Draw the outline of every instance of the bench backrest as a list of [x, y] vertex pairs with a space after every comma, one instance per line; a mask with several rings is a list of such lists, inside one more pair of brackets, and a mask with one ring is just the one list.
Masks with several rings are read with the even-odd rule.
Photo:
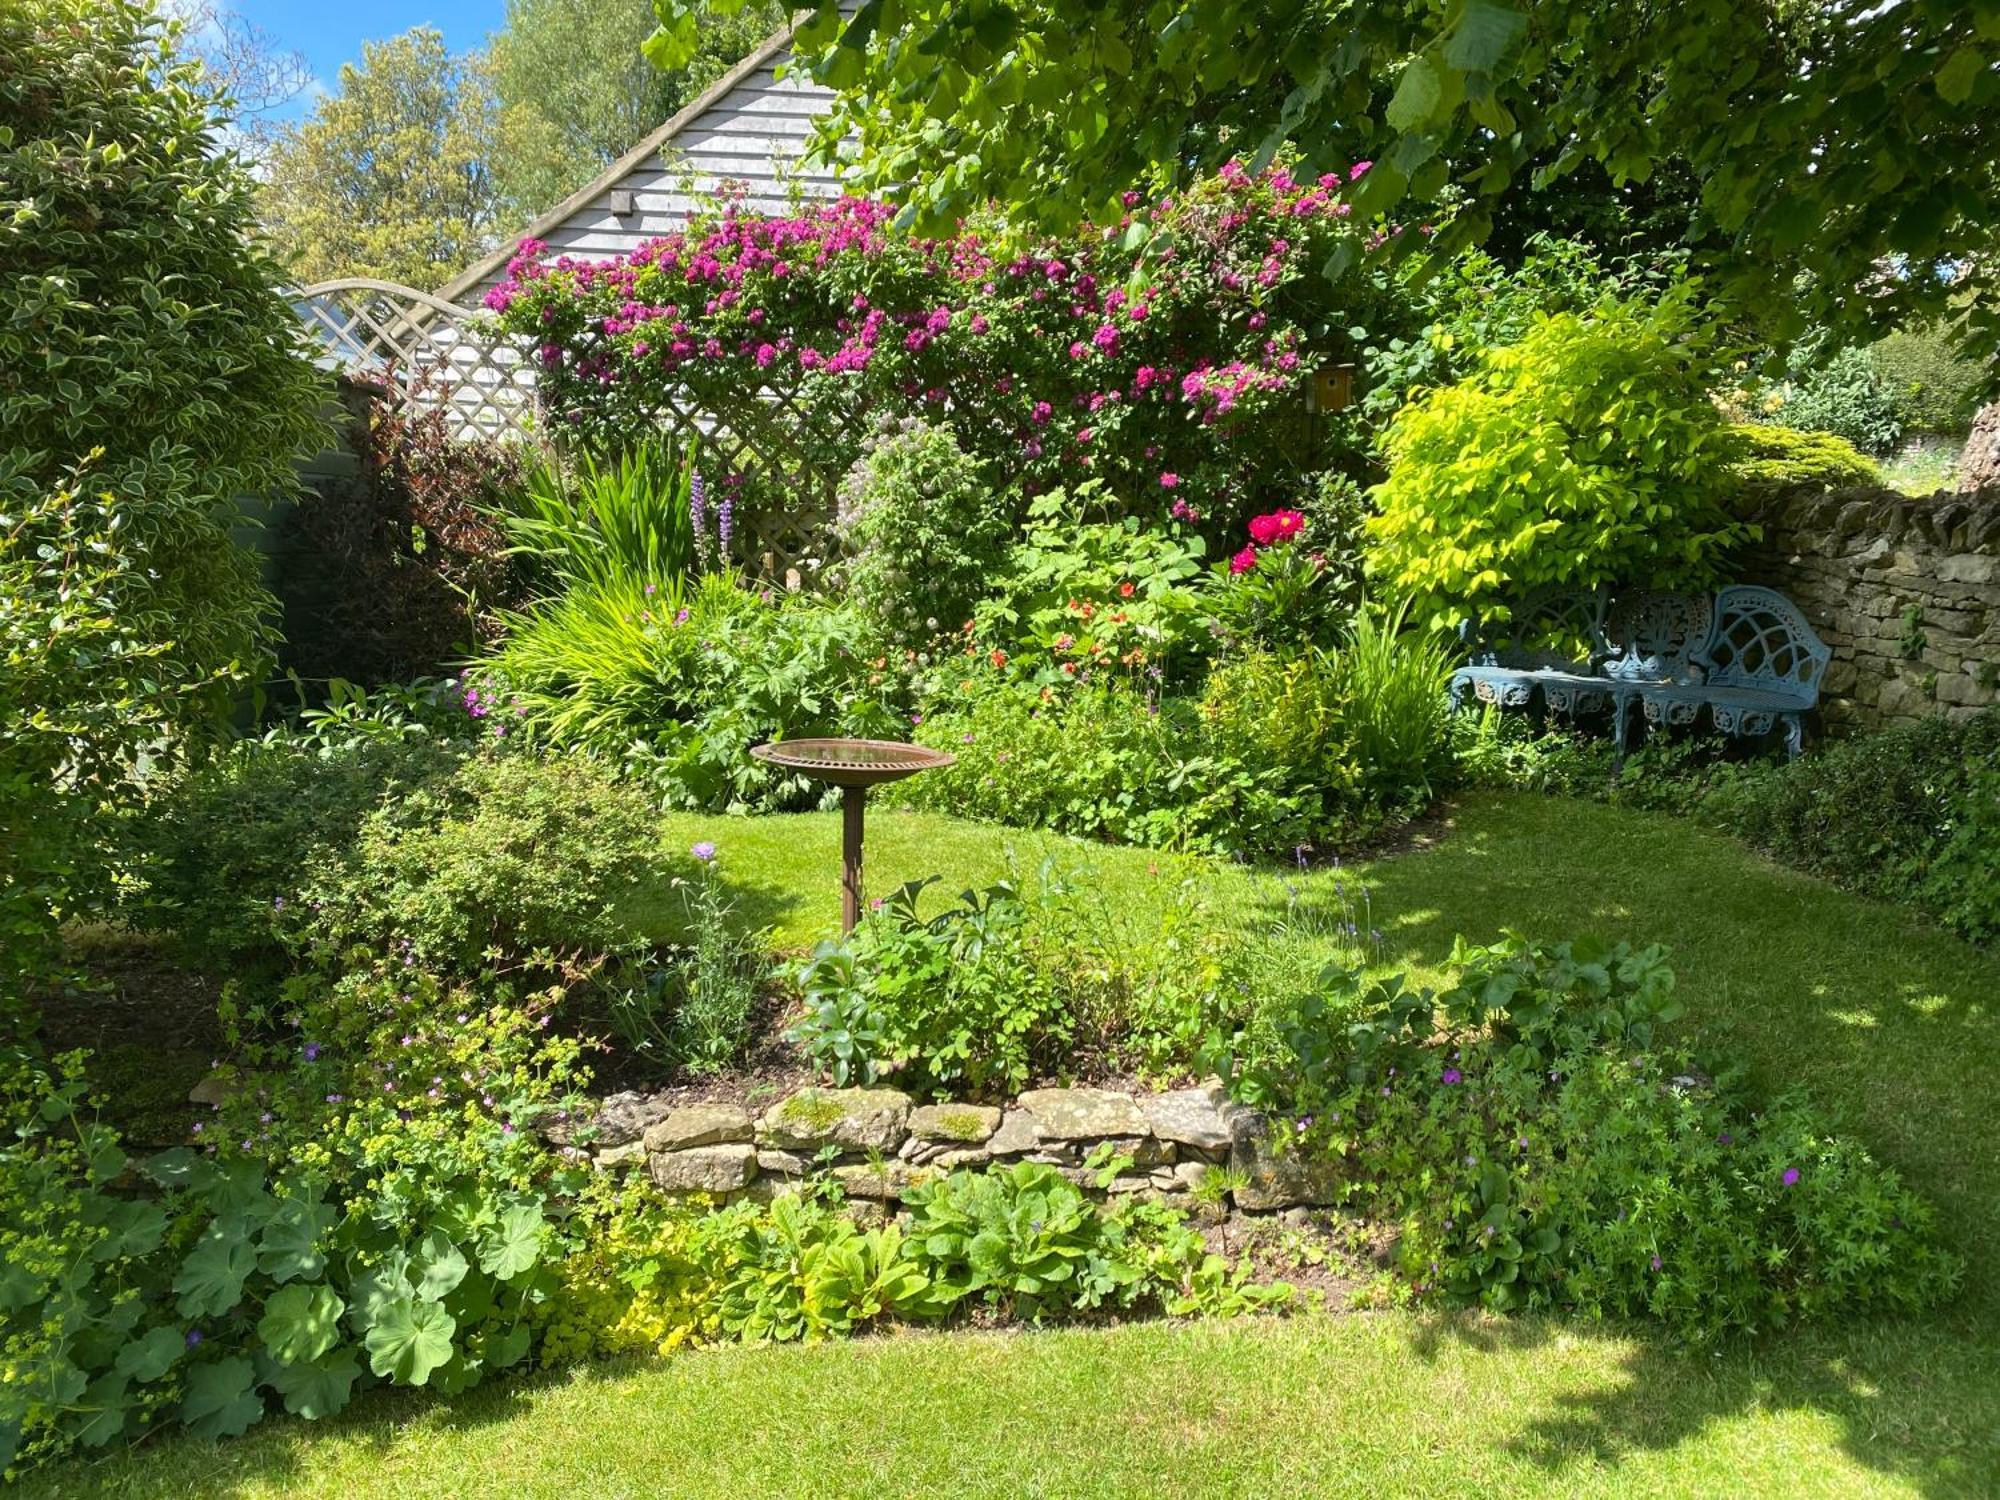
[[1504, 620], [1471, 620], [1462, 629], [1473, 664], [1526, 670], [1558, 669], [1589, 673], [1607, 652], [1603, 626], [1608, 599], [1602, 590], [1550, 589], [1526, 595]]
[[1760, 689], [1794, 698], [1807, 705], [1817, 701], [1819, 683], [1832, 652], [1820, 639], [1793, 604], [1775, 591], [1755, 586], [1731, 586], [1716, 595], [1713, 629], [1698, 658], [1710, 684]]
[[1714, 600], [1706, 596], [1660, 591], [1645, 591], [1620, 596], [1609, 611], [1605, 630], [1611, 653], [1601, 669], [1606, 677], [1629, 681], [1686, 683], [1700, 681], [1702, 673], [1695, 660], [1711, 639], [1715, 614]]

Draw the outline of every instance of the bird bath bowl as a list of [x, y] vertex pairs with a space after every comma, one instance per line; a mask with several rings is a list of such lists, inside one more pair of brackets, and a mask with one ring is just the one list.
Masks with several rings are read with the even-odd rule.
[[750, 753], [761, 761], [843, 788], [843, 850], [842, 905], [843, 931], [852, 931], [859, 919], [862, 900], [864, 813], [868, 789], [875, 785], [902, 779], [928, 769], [948, 767], [956, 762], [951, 753], [906, 743], [857, 739], [804, 738], [753, 746]]

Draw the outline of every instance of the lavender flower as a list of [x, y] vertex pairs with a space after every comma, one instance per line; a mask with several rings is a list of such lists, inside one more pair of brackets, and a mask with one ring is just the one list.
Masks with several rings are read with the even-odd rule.
[[711, 841], [704, 840], [693, 843], [690, 852], [695, 859], [705, 864], [713, 861], [716, 856], [717, 850], [716, 845]]

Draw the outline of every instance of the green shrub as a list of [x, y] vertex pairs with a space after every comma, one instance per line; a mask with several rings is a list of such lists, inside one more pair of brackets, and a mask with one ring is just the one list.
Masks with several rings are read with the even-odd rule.
[[1763, 1104], [1712, 1078], [1658, 1032], [1680, 1012], [1663, 952], [1585, 942], [1543, 947], [1514, 936], [1491, 948], [1456, 950], [1457, 986], [1442, 996], [1364, 980], [1360, 970], [1330, 968], [1319, 993], [1297, 998], [1288, 1021], [1239, 1046], [1231, 1062], [1234, 1089], [1281, 1120], [1289, 1149], [1332, 1155], [1346, 1164], [1355, 1203], [1401, 1230], [1397, 1257], [1417, 1293], [1501, 1309], [1564, 1307], [1595, 1316], [1654, 1316], [1698, 1338], [1883, 1309], [1913, 1312], [1936, 1303], [1956, 1285], [1962, 1266], [1934, 1237], [1931, 1208], [1855, 1143], [1833, 1135], [1796, 1094]]
[[28, 980], [55, 964], [54, 934], [62, 923], [103, 908], [110, 886], [102, 808], [130, 794], [126, 783], [142, 757], [157, 765], [222, 724], [234, 699], [264, 668], [269, 598], [258, 585], [256, 558], [232, 539], [240, 497], [289, 489], [295, 454], [320, 440], [321, 379], [303, 356], [300, 321], [277, 290], [283, 275], [255, 235], [255, 185], [240, 157], [220, 148], [226, 106], [192, 63], [177, 57], [166, 22], [139, 0], [23, 0], [0, 9], [0, 176], [8, 206], [0, 224], [0, 570], [0, 868], [0, 1011], [21, 1000]]
[[127, 901], [127, 920], [143, 930], [171, 933], [190, 962], [213, 973], [227, 973], [280, 958], [291, 924], [286, 905], [297, 906], [313, 869], [350, 852], [367, 816], [409, 791], [451, 777], [461, 753], [429, 741], [363, 741], [335, 750], [313, 751], [285, 742], [241, 744], [212, 764], [170, 782], [132, 824], [127, 840], [131, 865], [145, 885]]
[[750, 1040], [759, 985], [771, 967], [764, 934], [743, 930], [716, 868], [717, 852], [713, 842], [701, 841], [690, 849], [698, 868], [692, 879], [670, 881], [683, 905], [682, 941], [663, 950], [639, 980], [613, 993], [609, 1020], [632, 1052], [699, 1075], [722, 1071], [740, 1058]]
[[1893, 450], [1901, 441], [1903, 428], [1896, 397], [1878, 374], [1868, 349], [1853, 346], [1827, 354], [1822, 340], [1806, 340], [1794, 351], [1790, 376], [1771, 393], [1776, 400], [1764, 403], [1770, 421], [1779, 425], [1840, 436], [1865, 453], [1880, 456]]
[[1915, 904], [1936, 915], [1959, 934], [1984, 942], [2000, 936], [2000, 843], [1991, 836], [2000, 822], [2000, 786], [1991, 768], [2000, 756], [2000, 710], [1989, 709], [1961, 722], [1934, 717], [1828, 745], [1809, 756], [1726, 786], [1710, 798], [1705, 809], [1747, 840], [1785, 862], [1873, 896]]
[[1466, 381], [1421, 393], [1398, 413], [1384, 438], [1389, 475], [1373, 492], [1381, 513], [1368, 524], [1376, 545], [1371, 566], [1397, 591], [1421, 598], [1445, 624], [1474, 608], [1541, 587], [1608, 584], [1700, 587], [1712, 582], [1724, 555], [1750, 533], [1727, 513], [1729, 432], [1708, 394], [1713, 339], [1685, 288], [1652, 301], [1606, 299], [1589, 313], [1538, 317], [1519, 342], [1491, 349]]
[[1772, 425], [1744, 424], [1733, 429], [1743, 448], [1743, 455], [1731, 467], [1741, 483], [1761, 489], [1826, 488], [1880, 482], [1878, 466], [1844, 438], [1833, 434]]
[[975, 460], [961, 450], [951, 431], [907, 418], [876, 435], [841, 487], [838, 532], [849, 554], [837, 567], [837, 582], [871, 628], [871, 639], [894, 648], [925, 644], [964, 625], [983, 596], [1012, 530], [1008, 501]]
[[[911, 1188], [904, 1196], [911, 1213], [906, 1236], [907, 1255], [929, 1280], [934, 1301], [945, 1307], [977, 1301], [1007, 1317], [1042, 1320], [1127, 1311], [1151, 1300], [1178, 1314], [1200, 1309], [1225, 1314], [1282, 1304], [1292, 1292], [1284, 1283], [1261, 1286], [1250, 1283], [1247, 1266], [1230, 1278], [1221, 1258], [1208, 1254], [1200, 1236], [1170, 1211], [1132, 1203], [1100, 1208], [1054, 1167], [1029, 1161], [978, 1173], [961, 1172]], [[1108, 1183], [1120, 1164], [1115, 1158], [1104, 1163], [1099, 1180]]]
[[816, 1063], [840, 1076], [847, 1072], [866, 1081], [890, 1072], [911, 1091], [950, 1096], [1003, 1097], [1024, 1087], [1036, 1069], [1057, 1063], [1068, 1039], [1069, 1025], [1054, 993], [1032, 964], [1023, 905], [1010, 882], [963, 893], [957, 903], [926, 919], [919, 911], [919, 899], [933, 879], [903, 885], [873, 911], [847, 947], [823, 944], [800, 972], [808, 1010], [793, 1034]]
[[1983, 372], [1977, 362], [1958, 355], [1942, 328], [1935, 326], [1916, 329], [1898, 329], [1870, 348], [1867, 354], [1906, 432], [1946, 437], [1961, 437], [1969, 427], [1982, 386]]
[[1339, 715], [1339, 730], [1347, 760], [1357, 768], [1363, 786], [1379, 806], [1399, 809], [1427, 803], [1451, 776], [1452, 764], [1447, 688], [1458, 657], [1435, 637], [1403, 631], [1403, 615], [1366, 611], [1358, 614], [1326, 666]]
[[1203, 541], [1177, 524], [1149, 525], [1132, 516], [1115, 521], [1079, 519], [1109, 504], [1102, 486], [1088, 481], [1070, 491], [1054, 490], [1031, 501], [1026, 535], [1009, 553], [1003, 574], [974, 609], [976, 654], [983, 651], [1011, 661], [1013, 674], [1043, 687], [1125, 676], [1173, 686], [1197, 672], [1212, 650], [1212, 625], [1201, 593]]
[[656, 809], [644, 792], [588, 761], [545, 761], [520, 754], [467, 759], [448, 776], [405, 788], [364, 815], [350, 844], [310, 867], [286, 929], [296, 946], [333, 956], [347, 945], [394, 946], [448, 972], [470, 974], [552, 958], [585, 963], [647, 947], [651, 903], [683, 865], [659, 848]]
[[646, 794], [587, 761], [543, 761], [527, 755], [474, 755], [417, 741], [369, 742], [323, 755], [284, 742], [242, 747], [214, 767], [186, 778], [165, 793], [132, 834], [136, 865], [149, 887], [132, 902], [135, 923], [171, 933], [206, 967], [225, 973], [290, 954], [337, 970], [348, 947], [380, 952], [388, 944], [456, 974], [518, 967], [537, 955], [584, 965], [648, 947], [659, 895], [685, 866], [660, 850], [654, 805]]
[[234, 1018], [235, 1088], [185, 1146], [136, 1163], [93, 1114], [75, 1057], [48, 1068], [11, 1053], [0, 1064], [0, 1369], [0, 1472], [20, 1469], [175, 1423], [206, 1438], [241, 1434], [274, 1404], [314, 1420], [341, 1410], [357, 1389], [383, 1383], [455, 1392], [528, 1358], [564, 1238], [545, 1205], [579, 1187], [582, 1173], [554, 1162], [530, 1127], [578, 1084], [577, 1043], [544, 1033], [536, 1021], [555, 997], [476, 996], [396, 960], [338, 981], [299, 980], [279, 1004]]

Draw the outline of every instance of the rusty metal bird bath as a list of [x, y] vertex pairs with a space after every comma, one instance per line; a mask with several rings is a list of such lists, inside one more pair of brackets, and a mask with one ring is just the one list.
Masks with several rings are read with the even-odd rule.
[[852, 931], [859, 919], [862, 901], [864, 811], [869, 787], [901, 779], [928, 769], [950, 767], [956, 760], [950, 753], [915, 744], [857, 739], [803, 738], [752, 746], [750, 754], [761, 760], [843, 789], [843, 846], [842, 909], [843, 931]]

